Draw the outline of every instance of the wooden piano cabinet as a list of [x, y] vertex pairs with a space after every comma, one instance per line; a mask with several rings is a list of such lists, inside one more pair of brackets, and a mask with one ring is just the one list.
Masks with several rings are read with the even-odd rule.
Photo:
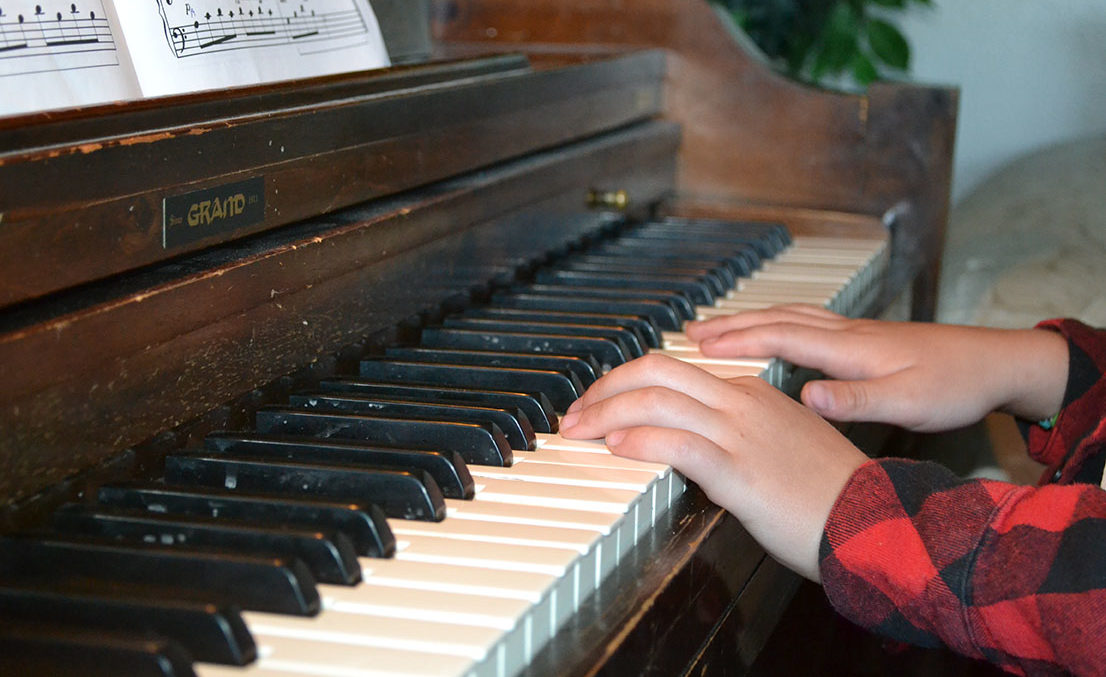
[[433, 0], [434, 33], [443, 52], [493, 49], [537, 54], [569, 50], [586, 52], [633, 46], [663, 48], [669, 56], [665, 84], [664, 115], [683, 124], [684, 136], [678, 159], [678, 192], [688, 198], [819, 209], [885, 217], [894, 233], [890, 290], [899, 291], [913, 285], [913, 317], [927, 320], [934, 316], [939, 263], [947, 217], [958, 92], [954, 89], [879, 82], [860, 94], [832, 92], [790, 81], [773, 71], [752, 49], [738, 43], [706, 0]]

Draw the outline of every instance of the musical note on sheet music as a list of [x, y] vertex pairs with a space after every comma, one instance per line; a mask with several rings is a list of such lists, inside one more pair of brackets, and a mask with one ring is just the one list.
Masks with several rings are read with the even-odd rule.
[[79, 3], [55, 2], [16, 2], [12, 0], [0, 0], [0, 77], [28, 74], [37, 72], [115, 66], [119, 64], [115, 39], [101, 0], [83, 0]]
[[182, 57], [227, 50], [244, 49], [283, 44], [310, 45], [328, 45], [338, 41], [347, 44], [350, 39], [366, 40], [369, 28], [357, 4], [346, 0], [239, 0], [205, 1], [159, 0], [158, 4], [164, 24], [166, 35], [176, 55]]

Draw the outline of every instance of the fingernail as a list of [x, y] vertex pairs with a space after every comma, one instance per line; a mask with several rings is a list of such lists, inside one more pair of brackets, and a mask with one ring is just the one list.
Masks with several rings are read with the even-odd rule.
[[622, 442], [626, 436], [626, 431], [622, 430], [618, 430], [606, 435], [605, 442], [608, 447], [616, 446]]
[[583, 406], [581, 398], [579, 398], [573, 402], [566, 411], [566, 413], [572, 413], [580, 410]]
[[568, 411], [561, 419], [560, 424], [560, 429], [570, 428], [576, 424], [580, 417], [579, 412]]
[[814, 409], [820, 411], [828, 411], [833, 409], [833, 396], [829, 389], [817, 383], [810, 383], [806, 389], [806, 399], [809, 406]]

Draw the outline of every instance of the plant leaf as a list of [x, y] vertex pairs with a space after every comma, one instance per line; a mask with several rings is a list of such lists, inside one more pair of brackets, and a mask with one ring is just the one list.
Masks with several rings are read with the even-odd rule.
[[847, 3], [840, 3], [832, 11], [823, 29], [811, 73], [816, 80], [826, 73], [837, 74], [843, 71], [848, 66], [859, 51], [858, 27], [855, 15]]
[[894, 68], [904, 70], [909, 67], [910, 53], [909, 46], [905, 38], [898, 29], [889, 23], [878, 19], [872, 19], [867, 22], [866, 31], [868, 42], [873, 52], [881, 61]]
[[852, 70], [853, 78], [861, 85], [866, 86], [879, 79], [879, 74], [875, 66], [869, 58], [861, 52], [857, 52], [852, 64]]
[[[906, 5], [906, 0], [869, 0], [873, 4], [887, 7], [902, 8]], [[921, 1], [926, 2], [929, 0], [918, 0]]]

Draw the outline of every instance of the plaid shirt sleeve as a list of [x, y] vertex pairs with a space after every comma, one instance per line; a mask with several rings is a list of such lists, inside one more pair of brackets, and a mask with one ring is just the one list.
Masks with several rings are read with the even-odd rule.
[[1059, 483], [1034, 488], [987, 480], [962, 480], [937, 464], [896, 459], [871, 460], [855, 473], [832, 509], [823, 534], [820, 565], [823, 585], [833, 607], [855, 623], [898, 640], [926, 646], [943, 643], [964, 654], [990, 661], [1017, 674], [1106, 674], [1106, 653], [1100, 644], [1106, 633], [1106, 492], [1095, 485], [1073, 483], [1081, 468], [1106, 454], [1106, 333], [1071, 321], [1055, 321], [1042, 326], [1065, 334], [1071, 347], [1068, 385], [1063, 409], [1048, 430], [1034, 425], [1028, 434], [1031, 454], [1051, 467], [1046, 477]]

